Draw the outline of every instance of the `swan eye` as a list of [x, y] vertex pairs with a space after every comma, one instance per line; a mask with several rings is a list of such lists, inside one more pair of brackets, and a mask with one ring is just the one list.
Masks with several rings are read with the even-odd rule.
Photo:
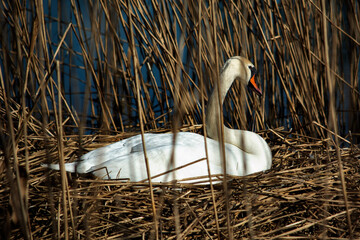
[[255, 75], [257, 71], [255, 67], [253, 66], [248, 66], [249, 70], [250, 68], [251, 73], [251, 77]]

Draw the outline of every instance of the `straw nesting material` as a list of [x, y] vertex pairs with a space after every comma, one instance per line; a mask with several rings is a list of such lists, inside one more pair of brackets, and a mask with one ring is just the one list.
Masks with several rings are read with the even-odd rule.
[[[55, 236], [64, 238], [64, 221], [67, 221], [67, 234], [71, 237], [99, 239], [138, 238], [151, 238], [157, 236], [163, 239], [208, 239], [221, 237], [238, 239], [242, 237], [259, 239], [282, 238], [295, 239], [312, 237], [317, 238], [326, 236], [330, 239], [338, 238], [359, 237], [359, 186], [360, 150], [354, 146], [340, 149], [345, 179], [347, 207], [345, 205], [337, 158], [335, 151], [330, 139], [319, 140], [300, 135], [289, 137], [286, 131], [270, 130], [261, 134], [272, 137], [273, 166], [270, 171], [249, 176], [231, 178], [228, 182], [229, 192], [225, 197], [222, 185], [200, 186], [189, 184], [154, 184], [153, 189], [155, 200], [156, 220], [153, 219], [152, 204], [148, 185], [144, 183], [138, 184], [125, 181], [95, 179], [90, 175], [77, 176], [73, 174], [67, 174], [66, 198], [67, 220], [64, 213], [60, 173], [39, 167], [39, 162], [46, 162], [47, 157], [56, 158], [56, 141], [48, 140], [50, 147], [32, 152], [30, 162], [29, 193], [29, 215], [33, 239], [47, 239]], [[84, 139], [86, 151], [117, 140], [122, 136], [108, 137], [89, 137]], [[76, 157], [76, 138], [70, 138], [64, 142], [64, 154], [68, 160]], [[10, 235], [13, 240], [23, 235], [20, 228], [15, 227]], [[1, 209], [6, 209], [8, 202], [7, 197], [1, 197]], [[2, 189], [2, 196], [6, 196], [10, 190], [5, 182]], [[226, 196], [229, 200], [229, 217], [226, 211]], [[153, 229], [156, 221], [157, 232]], [[2, 174], [2, 179], [6, 181], [6, 176]], [[28, 141], [38, 142], [37, 138]], [[6, 221], [3, 215], [0, 220]]]

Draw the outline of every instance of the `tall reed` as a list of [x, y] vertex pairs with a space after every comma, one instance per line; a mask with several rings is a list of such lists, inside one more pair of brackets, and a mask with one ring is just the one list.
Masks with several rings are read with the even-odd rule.
[[[276, 129], [283, 128], [288, 132], [282, 139], [289, 137], [312, 139], [331, 139], [335, 136], [333, 145], [338, 151], [339, 173], [343, 173], [339, 147], [360, 143], [360, 90], [359, 86], [360, 48], [360, 5], [357, 0], [333, 1], [307, 0], [303, 1], [249, 0], [227, 1], [161, 1], [151, 0], [105, 1], [26, 1], [1, 1], [0, 21], [2, 28], [0, 39], [0, 121], [2, 156], [5, 160], [0, 165], [2, 170], [7, 169], [9, 186], [20, 186], [20, 174], [18, 166], [25, 166], [26, 172], [31, 173], [36, 167], [30, 164], [29, 149], [33, 140], [39, 138], [50, 144], [53, 138], [57, 139], [58, 158], [62, 164], [67, 157], [64, 142], [69, 136], [78, 135], [77, 150], [79, 155], [84, 152], [85, 136], [92, 134], [114, 135], [122, 133], [152, 131], [189, 130], [201, 132], [203, 122], [203, 112], [210, 92], [217, 79], [218, 71], [226, 59], [235, 55], [241, 55], [250, 59], [258, 69], [257, 79], [264, 93], [262, 99], [242, 89], [236, 82], [224, 104], [224, 122], [228, 126], [259, 131], [268, 129], [277, 136]], [[65, 224], [61, 228], [65, 231], [63, 236], [58, 230], [58, 237], [70, 237], [76, 215], [70, 208], [70, 194], [66, 174], [62, 170], [61, 185]], [[231, 238], [229, 205], [227, 200], [224, 207], [228, 224], [227, 229]], [[31, 239], [30, 228], [24, 220], [22, 226], [24, 237]], [[344, 176], [340, 174], [343, 193], [346, 203], [347, 195]], [[23, 219], [27, 219], [26, 204], [20, 204]], [[53, 161], [52, 150], [48, 147], [46, 160]], [[155, 224], [157, 220], [154, 198], [151, 194]], [[216, 218], [217, 236], [220, 232], [219, 218]], [[347, 205], [348, 225], [351, 226], [350, 211]], [[60, 226], [53, 208], [52, 219]], [[212, 189], [212, 200], [215, 204], [215, 196]], [[26, 156], [18, 161], [17, 155]]]
[[[56, 119], [54, 102], [46, 101], [42, 104], [38, 99], [41, 94], [50, 99], [51, 95], [50, 86], [56, 82], [55, 59], [61, 62], [62, 98], [64, 102], [64, 119], [68, 119], [65, 126], [69, 132], [80, 133], [83, 126], [86, 133], [97, 131], [127, 131], [138, 127], [139, 120], [135, 82], [135, 68], [132, 58], [139, 59], [140, 101], [142, 110], [145, 114], [141, 117], [147, 130], [170, 127], [169, 123], [173, 120], [174, 110], [181, 113], [181, 125], [192, 125], [202, 123], [201, 109], [206, 107], [199, 104], [199, 95], [203, 93], [206, 99], [210, 89], [216, 79], [212, 70], [220, 67], [227, 58], [234, 55], [243, 55], [252, 60], [259, 70], [257, 78], [266, 95], [259, 100], [254, 97], [246, 99], [236, 84], [224, 106], [227, 113], [225, 121], [233, 127], [248, 128], [250, 123], [257, 130], [282, 126], [315, 136], [325, 137], [327, 133], [312, 123], [328, 126], [329, 106], [329, 86], [326, 73], [321, 1], [294, 2], [290, 1], [255, 1], [221, 2], [215, 5], [215, 21], [211, 17], [212, 6], [204, 2], [200, 5], [202, 16], [198, 18], [199, 6], [193, 2], [132, 1], [128, 3], [108, 1], [90, 2], [49, 2], [45, 5], [30, 1], [14, 1], [2, 5], [2, 39], [1, 63], [4, 86], [14, 101], [20, 103], [22, 98], [31, 114], [39, 119], [39, 114], [46, 114], [50, 122]], [[326, 25], [330, 28], [326, 37], [330, 44], [329, 52], [330, 58], [329, 67], [336, 85], [335, 96], [337, 123], [341, 134], [346, 135], [350, 130], [356, 140], [359, 129], [359, 24], [359, 6], [354, 0], [326, 3]], [[216, 53], [213, 41], [213, 25], [216, 30]], [[133, 53], [129, 44], [134, 37], [136, 47]], [[134, 31], [129, 30], [129, 13], [134, 26]], [[199, 87], [202, 81], [208, 89], [202, 93]], [[241, 109], [241, 101], [246, 101], [247, 109]], [[202, 48], [200, 56], [196, 50], [201, 43]], [[173, 103], [181, 99], [177, 107]], [[215, 58], [220, 59], [215, 67]], [[246, 114], [250, 117], [246, 123]]]

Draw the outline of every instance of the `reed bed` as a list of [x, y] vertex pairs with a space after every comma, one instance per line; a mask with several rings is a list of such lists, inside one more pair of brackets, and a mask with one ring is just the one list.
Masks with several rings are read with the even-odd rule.
[[[272, 170], [244, 177], [235, 177], [228, 179], [231, 227], [231, 233], [227, 232], [225, 201], [226, 197], [221, 184], [213, 186], [218, 217], [218, 230], [215, 223], [214, 208], [209, 185], [177, 184], [153, 184], [159, 232], [159, 239], [199, 239], [234, 238], [271, 239], [275, 238], [298, 239], [318, 238], [339, 239], [349, 238], [349, 228], [351, 228], [354, 239], [359, 238], [360, 227], [359, 218], [360, 149], [355, 147], [341, 148], [341, 156], [346, 185], [348, 209], [345, 207], [334, 142], [330, 139], [315, 139], [304, 136], [289, 137], [289, 132], [279, 129], [270, 129], [261, 133], [270, 142], [274, 157]], [[29, 137], [30, 164], [29, 193], [29, 214], [33, 239], [64, 238], [64, 220], [68, 225], [68, 233], [70, 238], [106, 239], [155, 238], [153, 214], [151, 209], [152, 203], [147, 183], [131, 183], [127, 181], [102, 180], [96, 179], [90, 175], [67, 174], [68, 185], [66, 189], [67, 219], [65, 219], [61, 201], [62, 197], [61, 178], [58, 172], [45, 170], [38, 165], [46, 158], [58, 155], [56, 138], [48, 139], [47, 146], [42, 139]], [[85, 150], [91, 150], [129, 136], [120, 134], [115, 136], [101, 135], [84, 137]], [[78, 153], [78, 136], [67, 136], [64, 146], [64, 155], [73, 160]], [[7, 205], [10, 188], [2, 188], [1, 206]], [[19, 228], [12, 231], [12, 238], [16, 239], [23, 236]], [[347, 213], [351, 218], [351, 227], [347, 222]]]
[[[84, 238], [89, 239], [139, 238], [146, 239], [237, 239], [241, 238], [262, 239], [305, 239], [314, 238], [333, 239], [360, 238], [359, 209], [360, 152], [358, 147], [360, 132], [359, 62], [360, 56], [360, 5], [356, 0], [338, 1], [311, 0], [299, 1], [250, 0], [230, 1], [105, 1], [15, 1], [1, 1], [0, 68], [0, 169], [1, 189], [0, 202], [2, 237], [12, 239]], [[261, 99], [247, 93], [238, 84], [234, 85], [224, 104], [224, 122], [229, 127], [256, 130], [269, 142], [274, 156], [272, 170], [244, 177], [228, 178], [228, 192], [220, 185], [211, 187], [178, 183], [150, 185], [125, 181], [105, 181], [89, 176], [52, 172], [40, 167], [41, 163], [74, 161], [88, 151], [133, 135], [145, 132], [193, 131], [203, 133], [205, 124], [203, 117], [209, 92], [217, 79], [220, 68], [226, 59], [235, 55], [242, 55], [250, 59], [258, 69], [258, 81], [265, 94]]]

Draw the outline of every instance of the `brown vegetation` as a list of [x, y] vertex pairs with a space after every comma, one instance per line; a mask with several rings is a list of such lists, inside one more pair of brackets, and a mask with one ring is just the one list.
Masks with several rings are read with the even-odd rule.
[[[47, 5], [46, 1], [15, 1], [1, 2], [0, 22], [2, 27], [0, 38], [0, 126], [1, 136], [0, 177], [1, 181], [0, 218], [3, 236], [13, 239], [83, 238], [96, 239], [130, 238], [187, 239], [245, 238], [264, 239], [280, 238], [293, 239], [321, 238], [328, 239], [360, 238], [360, 188], [360, 151], [358, 147], [360, 132], [359, 64], [360, 60], [360, 6], [356, 0], [338, 1], [277, 1], [273, 0], [210, 1], [53, 1]], [[74, 161], [85, 152], [141, 132], [193, 131], [202, 133], [204, 111], [209, 92], [224, 61], [232, 55], [241, 55], [250, 59], [258, 69], [258, 80], [264, 93], [262, 99], [247, 93], [236, 83], [224, 104], [226, 125], [236, 128], [247, 128], [259, 132], [269, 142], [274, 156], [272, 170], [265, 172], [229, 180], [228, 190], [225, 194], [222, 185], [211, 187], [180, 184], [156, 184], [152, 185], [153, 199], [148, 184], [101, 180], [86, 176], [48, 171], [40, 166], [41, 163]]]

